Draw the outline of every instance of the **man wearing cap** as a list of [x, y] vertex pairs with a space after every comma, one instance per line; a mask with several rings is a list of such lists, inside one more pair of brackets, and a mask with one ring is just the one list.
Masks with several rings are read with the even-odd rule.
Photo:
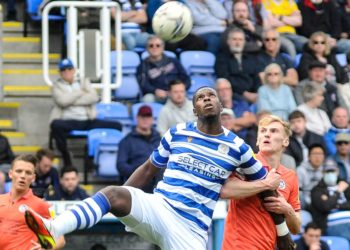
[[65, 58], [58, 65], [60, 77], [53, 86], [52, 91], [54, 106], [52, 110], [50, 119], [51, 127], [51, 135], [55, 140], [57, 148], [61, 152], [64, 164], [65, 165], [72, 165], [72, 160], [67, 148], [67, 144], [66, 140], [69, 134], [73, 130], [89, 130], [95, 128], [112, 128], [121, 130], [122, 126], [119, 122], [105, 121], [95, 119], [96, 115], [95, 105], [99, 100], [98, 94], [88, 81], [75, 78], [75, 71], [76, 73], [72, 60]]
[[350, 241], [350, 225], [347, 220], [350, 216], [350, 192], [349, 183], [339, 178], [339, 173], [338, 168], [334, 162], [328, 159], [325, 163], [323, 171], [323, 179], [311, 190], [311, 209], [313, 217], [313, 221], [319, 226], [321, 227], [323, 234], [345, 237]]
[[334, 155], [330, 156], [330, 160], [331, 158], [337, 164], [339, 172], [339, 177], [344, 180], [350, 183], [350, 153], [350, 134], [346, 133], [339, 133], [335, 136], [336, 152]]
[[[120, 173], [123, 183], [127, 180], [138, 167], [146, 160], [147, 160], [152, 151], [158, 146], [161, 138], [159, 134], [153, 127], [153, 118], [151, 106], [144, 105], [139, 108], [136, 119], [137, 119], [137, 124], [135, 128], [127, 135], [120, 141], [118, 153], [117, 163], [117, 167]], [[152, 193], [158, 178], [157, 176], [147, 185], [142, 188], [143, 191], [150, 193]]]
[[339, 98], [337, 93], [337, 89], [334, 85], [329, 83], [326, 78], [327, 74], [326, 68], [326, 64], [315, 60], [316, 61], [311, 62], [308, 68], [308, 78], [303, 80], [298, 84], [294, 90], [294, 93], [297, 104], [299, 105], [305, 102], [303, 95], [303, 91], [304, 87], [308, 82], [312, 81], [324, 87], [325, 90], [324, 95], [324, 100], [320, 108], [326, 112], [329, 117], [332, 117], [332, 112], [335, 108], [339, 106]]

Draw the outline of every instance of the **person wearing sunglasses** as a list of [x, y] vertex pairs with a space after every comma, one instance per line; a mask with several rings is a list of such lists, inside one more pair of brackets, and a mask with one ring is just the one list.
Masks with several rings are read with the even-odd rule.
[[338, 133], [335, 138], [336, 150], [335, 154], [329, 157], [331, 159], [335, 161], [338, 167], [339, 171], [339, 177], [344, 180], [345, 180], [350, 183], [350, 134], [348, 133]]
[[260, 65], [259, 76], [263, 82], [264, 76], [264, 71], [267, 66], [272, 63], [277, 63], [281, 67], [283, 74], [283, 82], [287, 85], [292, 87], [297, 86], [298, 82], [298, 76], [297, 72], [294, 67], [294, 63], [292, 59], [284, 54], [280, 52], [281, 44], [281, 39], [280, 35], [278, 31], [274, 29], [267, 29], [262, 33], [263, 41], [263, 48], [258, 56], [258, 65]]
[[333, 69], [335, 78], [337, 83], [348, 83], [349, 79], [345, 70], [339, 63], [336, 57], [336, 51], [332, 47], [330, 41], [329, 35], [321, 31], [317, 31], [311, 35], [308, 43], [305, 47], [297, 69], [299, 75], [299, 79], [302, 80], [308, 78], [308, 69], [311, 62], [316, 60], [327, 65], [330, 65]]
[[148, 102], [156, 102], [165, 103], [168, 96], [169, 83], [173, 80], [181, 80], [185, 85], [187, 91], [191, 84], [190, 78], [181, 64], [178, 59], [169, 57], [164, 54], [164, 41], [160, 37], [156, 36], [150, 36], [147, 42], [147, 51], [150, 55], [140, 63], [137, 69], [136, 76], [142, 92], [143, 97], [143, 101]]

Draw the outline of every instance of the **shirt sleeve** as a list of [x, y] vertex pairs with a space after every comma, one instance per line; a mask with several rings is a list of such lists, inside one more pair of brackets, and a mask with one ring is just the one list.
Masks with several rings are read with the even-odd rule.
[[252, 150], [247, 144], [243, 143], [240, 147], [241, 155], [241, 160], [240, 167], [246, 179], [246, 180], [251, 181], [263, 179], [265, 178], [267, 174], [267, 170], [262, 166], [261, 162], [256, 159], [255, 155]]
[[150, 157], [150, 160], [154, 166], [161, 168], [165, 168], [167, 165], [169, 159], [170, 151], [170, 146], [172, 138], [172, 134], [174, 133], [175, 128], [171, 128], [166, 132], [161, 140], [159, 145], [152, 153]]
[[301, 209], [300, 201], [299, 196], [299, 188], [297, 175], [293, 172], [293, 178], [291, 178], [291, 191], [290, 195], [288, 199], [288, 203], [291, 204], [291, 205], [295, 211], [297, 211]]

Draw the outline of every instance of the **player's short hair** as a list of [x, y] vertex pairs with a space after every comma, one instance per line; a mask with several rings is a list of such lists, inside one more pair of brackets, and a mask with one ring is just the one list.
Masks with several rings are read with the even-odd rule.
[[213, 90], [216, 94], [217, 96], [217, 92], [214, 88], [207, 86], [203, 86], [199, 88], [198, 88], [193, 95], [192, 99], [192, 103], [194, 107], [195, 105], [195, 101], [197, 93], [203, 89], [206, 88]]
[[53, 160], [55, 156], [54, 152], [52, 150], [44, 148], [41, 149], [40, 149], [36, 152], [36, 156], [39, 162], [40, 161], [41, 161], [43, 157], [46, 157], [50, 159], [51, 160]]
[[36, 165], [37, 167], [38, 161], [38, 160], [35, 155], [31, 154], [24, 154], [19, 156], [18, 156], [12, 161], [11, 165], [11, 169], [12, 169], [16, 162], [21, 161], [29, 163], [31, 163], [35, 169]]
[[289, 137], [292, 135], [292, 130], [291, 132], [290, 124], [279, 117], [274, 115], [269, 115], [261, 119], [259, 123], [259, 127], [261, 126], [265, 126], [271, 124], [272, 122], [276, 122], [280, 123], [283, 127], [286, 135]]
[[303, 112], [299, 110], [294, 110], [293, 112], [289, 114], [288, 118], [289, 122], [294, 119], [301, 118], [303, 118], [305, 120], [306, 118]]

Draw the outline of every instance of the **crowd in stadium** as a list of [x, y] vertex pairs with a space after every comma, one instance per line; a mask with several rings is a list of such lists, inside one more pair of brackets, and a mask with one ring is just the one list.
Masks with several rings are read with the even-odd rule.
[[[121, 176], [122, 184], [147, 159], [168, 129], [179, 123], [195, 121], [190, 92], [192, 81], [196, 74], [188, 72], [178, 56], [188, 50], [205, 51], [215, 54], [214, 74], [202, 75], [217, 92], [223, 107], [221, 118], [222, 125], [242, 138], [257, 154], [257, 133], [259, 121], [270, 114], [275, 115], [290, 123], [292, 133], [281, 160], [284, 166], [296, 172], [299, 183], [299, 197], [302, 210], [309, 211], [314, 221], [306, 226], [303, 241], [297, 245], [310, 246], [301, 249], [328, 249], [323, 243], [317, 248], [310, 248], [312, 240], [308, 239], [308, 232], [314, 230], [323, 235], [340, 236], [350, 241], [350, 130], [349, 122], [350, 104], [350, 0], [255, 0], [251, 1], [237, 0], [182, 0], [192, 12], [193, 26], [192, 33], [177, 43], [168, 43], [153, 34], [151, 22], [156, 9], [166, 1], [156, 0], [142, 1], [119, 0], [121, 8], [123, 49], [140, 52], [147, 51], [148, 55], [140, 63], [135, 74], [140, 90], [137, 102], [145, 103], [137, 110], [135, 125], [120, 142], [116, 165]], [[51, 89], [55, 106], [51, 115], [51, 134], [63, 160], [63, 165], [59, 174], [52, 164], [54, 153], [46, 148], [36, 152], [39, 163], [36, 168], [36, 181], [31, 184], [34, 194], [47, 200], [80, 200], [89, 196], [79, 186], [78, 172], [72, 163], [71, 154], [67, 147], [66, 139], [71, 130], [87, 130], [95, 128], [110, 128], [126, 131], [121, 122], [102, 121], [96, 118], [95, 106], [99, 101], [99, 96], [86, 80], [75, 77], [76, 67], [68, 57], [59, 63], [60, 78]], [[0, 193], [6, 193], [6, 183], [14, 156], [6, 137], [0, 136]], [[79, 19], [79, 27], [95, 28], [96, 24], [91, 11], [84, 14], [90, 18]], [[143, 191], [151, 193], [155, 185], [162, 176], [157, 176]], [[8, 9], [7, 20], [17, 19], [15, 9]], [[160, 111], [153, 110], [150, 104], [155, 102], [163, 105]], [[49, 1], [43, 1], [42, 7]]]

